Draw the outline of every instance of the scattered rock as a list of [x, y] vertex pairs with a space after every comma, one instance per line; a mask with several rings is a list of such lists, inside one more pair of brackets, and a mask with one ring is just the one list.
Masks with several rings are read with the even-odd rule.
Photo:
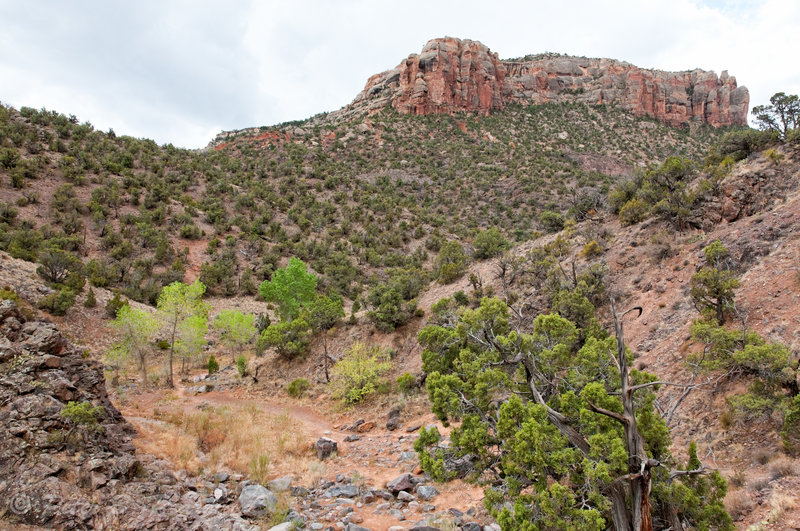
[[407, 490], [411, 490], [413, 488], [414, 484], [412, 480], [412, 475], [408, 473], [399, 476], [393, 480], [387, 482], [386, 487], [389, 491], [395, 494], [401, 491]]
[[329, 457], [334, 453], [338, 451], [338, 445], [336, 441], [327, 437], [322, 437], [316, 441], [314, 446], [317, 458], [321, 460], [327, 459]]
[[419, 485], [416, 492], [418, 497], [423, 500], [429, 500], [433, 498], [438, 495], [439, 495], [439, 491], [435, 487], [426, 485]]
[[275, 495], [262, 485], [255, 484], [253, 485], [248, 485], [243, 488], [239, 498], [241, 512], [244, 516], [252, 518], [258, 518], [268, 514], [272, 514], [277, 506], [278, 501]]

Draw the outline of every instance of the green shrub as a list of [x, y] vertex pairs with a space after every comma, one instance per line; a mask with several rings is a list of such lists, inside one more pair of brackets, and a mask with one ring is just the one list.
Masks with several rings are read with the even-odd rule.
[[299, 398], [310, 388], [310, 384], [308, 380], [304, 378], [298, 378], [289, 383], [287, 390], [289, 395], [295, 398]]
[[75, 292], [70, 289], [65, 288], [45, 296], [40, 299], [37, 304], [38, 308], [47, 311], [51, 314], [61, 316], [65, 315], [68, 309], [74, 305], [75, 301]]
[[626, 202], [619, 212], [619, 218], [622, 226], [629, 226], [640, 222], [647, 218], [648, 210], [648, 206], [646, 202], [641, 199], [635, 198]]
[[480, 259], [493, 258], [509, 248], [510, 244], [503, 236], [497, 228], [493, 227], [478, 233], [473, 240], [473, 244], [475, 251], [475, 258]]
[[157, 349], [158, 348], [161, 350], [168, 350], [170, 347], [170, 342], [165, 339], [161, 339], [156, 342]]
[[239, 355], [236, 359], [236, 363], [237, 369], [241, 377], [248, 376], [247, 360], [244, 355]]
[[382, 375], [391, 368], [390, 353], [385, 349], [379, 346], [371, 346], [361, 342], [355, 342], [347, 350], [344, 357], [334, 366], [331, 384], [334, 396], [341, 399], [348, 404], [354, 404], [360, 402], [367, 396], [378, 389]]
[[106, 303], [105, 309], [108, 316], [115, 319], [120, 308], [124, 306], [129, 305], [128, 301], [121, 299], [119, 292], [115, 292], [113, 297]]
[[93, 406], [90, 402], [86, 401], [78, 403], [70, 400], [61, 410], [61, 416], [75, 425], [86, 426], [89, 430], [94, 431], [99, 429], [98, 423], [99, 419], [104, 415], [104, 410], [102, 406]]
[[602, 254], [603, 250], [596, 240], [592, 240], [584, 245], [580, 253], [583, 258], [588, 258]]
[[93, 290], [90, 286], [83, 304], [85, 308], [92, 308], [96, 307], [97, 301]]
[[16, 302], [19, 300], [19, 297], [13, 289], [8, 286], [4, 286], [0, 291], [0, 300], [10, 300]]
[[215, 357], [216, 356], [210, 355], [208, 361], [207, 366], [208, 374], [211, 375], [219, 371], [219, 364]]
[[789, 451], [796, 454], [800, 448], [800, 395], [796, 395], [793, 399], [787, 413], [780, 433], [784, 444]]
[[398, 387], [403, 393], [407, 394], [411, 392], [416, 388], [416, 384], [417, 380], [415, 376], [409, 372], [406, 372], [401, 375], [396, 380]]
[[561, 213], [550, 210], [545, 210], [540, 214], [539, 221], [543, 228], [550, 233], [557, 232], [563, 229], [565, 221], [563, 216]]

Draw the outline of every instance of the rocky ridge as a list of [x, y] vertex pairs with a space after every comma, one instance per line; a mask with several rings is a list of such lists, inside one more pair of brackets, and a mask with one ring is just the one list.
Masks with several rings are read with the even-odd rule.
[[351, 104], [335, 114], [346, 117], [364, 112], [370, 113], [390, 106], [402, 113], [422, 115], [442, 113], [475, 112], [484, 115], [513, 103], [526, 105], [553, 102], [578, 102], [595, 105], [605, 104], [616, 105], [637, 115], [647, 115], [674, 126], [694, 121], [720, 126], [746, 124], [750, 95], [746, 87], [739, 87], [734, 77], [723, 71], [719, 76], [713, 72], [697, 69], [680, 72], [670, 72], [641, 68], [622, 61], [546, 54], [514, 60], [502, 60], [484, 44], [476, 41], [446, 37], [429, 41], [419, 54], [412, 54], [395, 68], [369, 77], [364, 89]]
[[[30, 319], [11, 300], [0, 300], [0, 511], [6, 521], [62, 529], [182, 529], [205, 530], [220, 529], [243, 530], [257, 529], [237, 515], [229, 512], [214, 497], [214, 485], [187, 481], [171, 471], [168, 463], [149, 456], [135, 454], [131, 440], [134, 430], [112, 404], [106, 391], [102, 365], [65, 340], [54, 324]], [[88, 404], [92, 410], [82, 417], [64, 415], [70, 404]], [[203, 497], [207, 489], [210, 499]]]

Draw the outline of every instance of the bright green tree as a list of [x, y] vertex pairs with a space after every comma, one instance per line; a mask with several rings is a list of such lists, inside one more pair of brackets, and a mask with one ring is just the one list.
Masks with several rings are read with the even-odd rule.
[[632, 530], [666, 528], [734, 529], [722, 504], [726, 482], [715, 472], [702, 484], [694, 479], [707, 471], [696, 461], [679, 468], [670, 453], [669, 429], [654, 408], [656, 377], [630, 368], [632, 357], [625, 347], [621, 321], [615, 317], [616, 338], [594, 328], [581, 331], [572, 322], [556, 314], [541, 314], [525, 329], [502, 300], [484, 298], [475, 310], [448, 304], [437, 305], [431, 324], [420, 333], [428, 391], [434, 413], [444, 422], [459, 421], [450, 434], [451, 445], [441, 445], [437, 429], [423, 430], [415, 446], [424, 470], [440, 481], [457, 476], [455, 463], [470, 464], [461, 474], [487, 483], [485, 505], [505, 530], [608, 529]]
[[291, 320], [299, 316], [301, 308], [310, 303], [314, 299], [317, 282], [317, 276], [308, 272], [306, 264], [293, 256], [286, 267], [276, 270], [273, 274], [271, 279], [263, 282], [259, 287], [259, 291], [266, 301], [275, 303], [278, 307], [278, 312], [282, 319]]
[[167, 383], [169, 387], [174, 387], [173, 378], [173, 363], [176, 341], [179, 337], [180, 326], [186, 319], [197, 316], [207, 320], [208, 306], [202, 299], [206, 286], [198, 280], [190, 285], [179, 282], [174, 282], [163, 288], [157, 300], [157, 305], [163, 330], [167, 333], [170, 349], [168, 361], [168, 378]]
[[151, 338], [158, 328], [158, 323], [155, 317], [150, 313], [126, 304], [120, 307], [117, 313], [117, 317], [111, 323], [116, 332], [117, 339], [113, 344], [108, 354], [109, 358], [116, 361], [126, 361], [132, 358], [136, 360], [140, 374], [142, 385], [147, 385], [147, 358], [151, 351], [152, 345]]
[[354, 342], [347, 350], [341, 360], [337, 362], [333, 369], [332, 389], [334, 395], [350, 405], [361, 401], [376, 390], [380, 381], [380, 377], [391, 368], [390, 353], [385, 349], [376, 345], [368, 345], [362, 342]]
[[221, 311], [216, 317], [213, 323], [213, 327], [220, 332], [222, 341], [230, 350], [234, 360], [244, 345], [248, 343], [256, 333], [255, 320], [255, 315], [232, 309], [226, 309]]
[[175, 352], [181, 359], [181, 374], [187, 374], [189, 362], [193, 359], [199, 356], [202, 352], [202, 348], [207, 342], [205, 337], [208, 332], [208, 323], [207, 318], [203, 315], [191, 315], [179, 323], [177, 333], [175, 344]]
[[330, 381], [329, 372], [329, 364], [330, 358], [327, 347], [327, 338], [329, 331], [333, 329], [345, 315], [343, 308], [343, 302], [341, 297], [318, 295], [305, 310], [306, 319], [313, 330], [321, 333], [323, 346], [323, 364], [326, 381]]

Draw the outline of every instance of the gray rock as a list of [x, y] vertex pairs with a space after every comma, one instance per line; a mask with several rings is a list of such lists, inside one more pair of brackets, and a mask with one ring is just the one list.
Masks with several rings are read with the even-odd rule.
[[277, 525], [270, 528], [269, 529], [268, 531], [292, 531], [295, 527], [293, 523], [291, 522], [284, 522], [282, 523]]
[[353, 498], [358, 496], [359, 490], [355, 485], [341, 485], [328, 488], [323, 494], [323, 497], [330, 498]]
[[239, 497], [239, 501], [242, 515], [253, 518], [257, 518], [274, 512], [276, 508], [278, 501], [273, 493], [263, 486], [257, 485], [248, 485], [243, 488]]
[[283, 492], [289, 490], [291, 486], [292, 480], [291, 476], [285, 476], [281, 478], [274, 479], [268, 482], [267, 486], [272, 492], [277, 493]]
[[418, 497], [423, 500], [429, 500], [433, 498], [439, 494], [439, 491], [435, 487], [426, 485], [419, 485], [416, 492]]
[[483, 529], [481, 525], [475, 522], [466, 522], [461, 525], [461, 527], [462, 531], [483, 531]]
[[414, 496], [408, 492], [403, 490], [403, 491], [398, 492], [397, 499], [403, 501], [411, 501], [416, 500]]
[[332, 439], [326, 437], [322, 437], [316, 441], [314, 446], [316, 454], [318, 459], [323, 460], [331, 456], [333, 453], [338, 451], [338, 445], [336, 441]]
[[393, 480], [389, 481], [386, 485], [387, 489], [391, 492], [396, 494], [401, 491], [410, 490], [414, 485], [411, 474], [407, 473], [399, 476]]
[[345, 437], [344, 441], [347, 442], [352, 442], [359, 441], [361, 437], [355, 434], [352, 434]]
[[211, 477], [211, 481], [215, 483], [223, 483], [227, 481], [228, 481], [229, 477], [230, 477], [228, 473], [224, 472], [220, 472], [213, 474]]
[[350, 523], [345, 526], [344, 530], [347, 531], [372, 531], [371, 529], [367, 528], [351, 523]]
[[387, 421], [386, 425], [386, 429], [390, 431], [394, 431], [400, 428], [402, 424], [399, 417], [392, 417]]

